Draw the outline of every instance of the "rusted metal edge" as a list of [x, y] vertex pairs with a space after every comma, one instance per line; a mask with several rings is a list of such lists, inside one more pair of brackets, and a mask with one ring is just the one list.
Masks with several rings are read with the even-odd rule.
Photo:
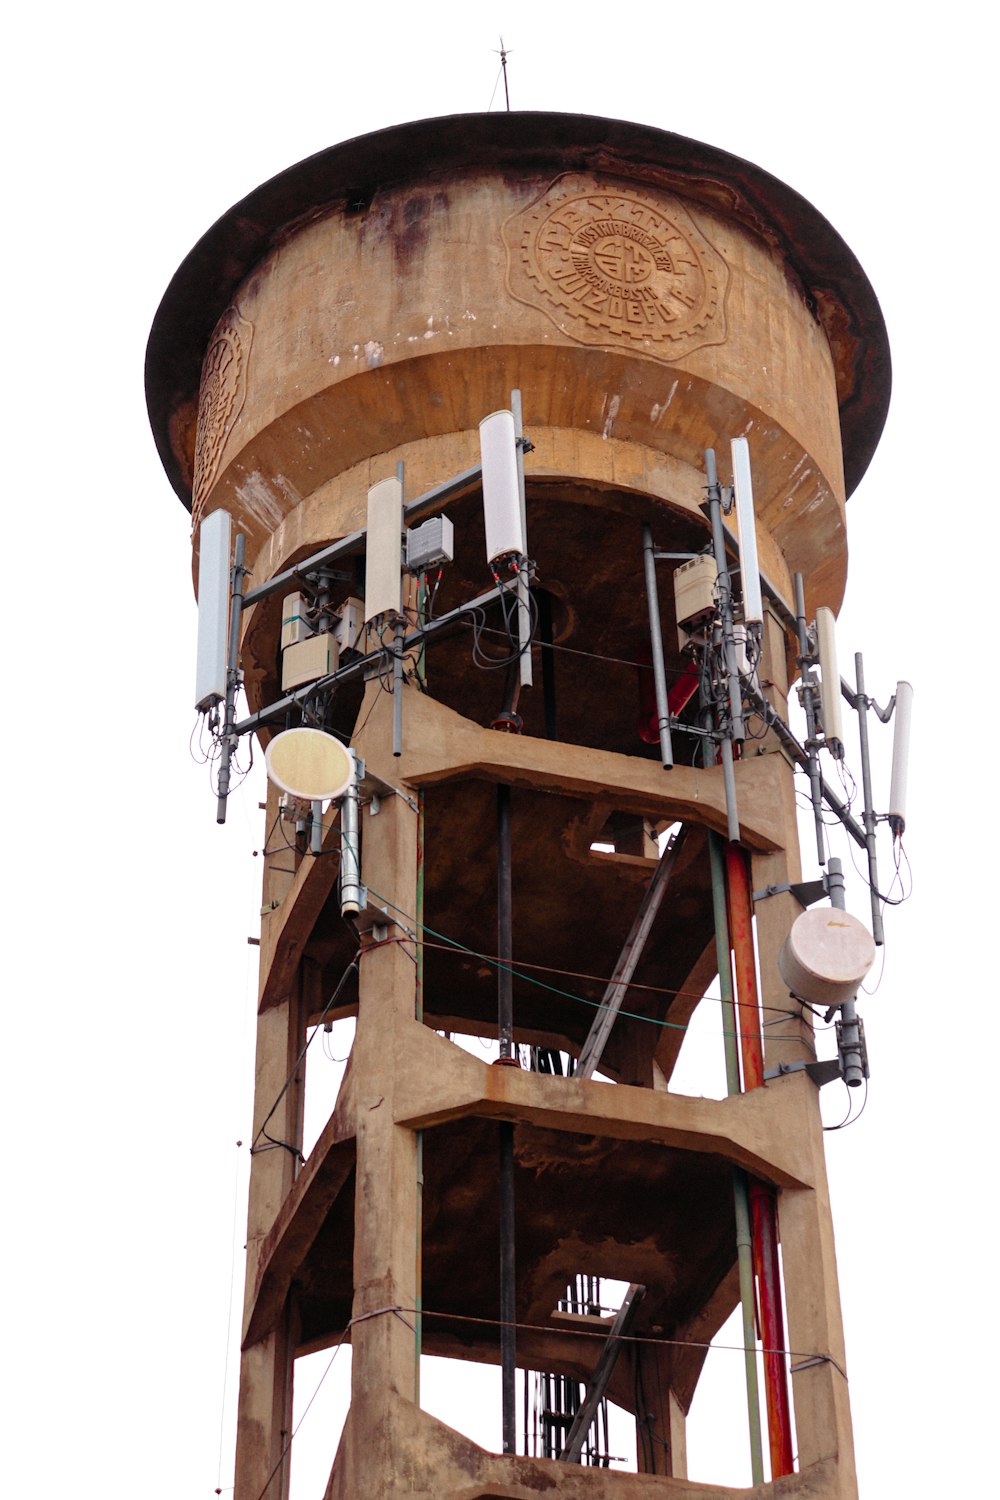
[[191, 488], [171, 441], [172, 421], [185, 406], [196, 403], [203, 357], [215, 325], [246, 276], [277, 245], [300, 226], [338, 209], [362, 213], [377, 190], [473, 168], [526, 171], [619, 170], [635, 180], [676, 192], [730, 216], [780, 250], [825, 330], [835, 354], [847, 490], [851, 494], [864, 474], [884, 426], [892, 382], [886, 327], [875, 294], [856, 257], [830, 223], [800, 194], [759, 167], [715, 147], [648, 126], [586, 115], [515, 112], [450, 116], [399, 125], [330, 147], [275, 176], [226, 212], [193, 247], [172, 278], [154, 318], [147, 346], [145, 372], [147, 403], [153, 435], [165, 471], [184, 505], [191, 508]]

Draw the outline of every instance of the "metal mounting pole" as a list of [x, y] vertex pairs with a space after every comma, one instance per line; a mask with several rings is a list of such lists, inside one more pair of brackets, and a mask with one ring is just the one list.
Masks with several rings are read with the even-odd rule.
[[736, 664], [733, 624], [731, 578], [728, 571], [725, 534], [721, 516], [721, 490], [718, 481], [714, 449], [706, 449], [705, 456], [708, 499], [706, 505], [712, 529], [713, 549], [717, 569], [723, 664], [726, 675], [730, 714], [729, 730], [723, 733], [719, 747], [719, 756], [722, 767], [727, 816], [727, 834], [730, 842], [738, 842], [740, 835], [734, 767], [733, 741], [744, 737], [745, 731], [742, 707], [742, 689]]
[[402, 753], [403, 681], [403, 646], [406, 624], [401, 616], [395, 623], [393, 667], [393, 737], [392, 754], [398, 758]]
[[244, 566], [246, 540], [242, 533], [238, 533], [235, 542], [232, 578], [226, 681], [226, 692], [218, 785], [217, 824], [225, 824], [227, 801], [230, 788], [230, 775], [233, 746], [237, 738], [234, 733], [236, 696], [239, 684], [239, 641], [242, 600], [246, 570]]
[[[519, 655], [518, 661], [521, 687], [533, 686], [533, 672], [530, 642], [530, 606], [529, 601], [530, 585], [527, 570], [522, 567], [518, 573], [516, 584]], [[527, 549], [526, 502], [524, 460], [522, 402], [520, 389], [514, 389], [511, 393], [511, 409], [514, 421], [516, 448], [516, 466], [520, 508], [522, 534]]]
[[732, 601], [732, 586], [727, 557], [725, 531], [722, 520], [721, 488], [718, 482], [716, 461], [714, 449], [706, 449], [705, 454], [707, 485], [707, 501], [717, 573], [720, 612], [723, 636], [723, 659], [727, 682], [733, 739], [741, 741], [746, 737], [742, 702], [742, 693], [736, 655]]
[[876, 945], [884, 945], [884, 934], [881, 907], [878, 894], [879, 890], [876, 841], [876, 821], [874, 811], [867, 720], [869, 701], [866, 694], [862, 653], [856, 652], [855, 657], [856, 685], [854, 704], [858, 714], [864, 806], [864, 825], [868, 867], [873, 936]]
[[514, 1124], [505, 1122], [500, 1125], [500, 1332], [502, 1387], [502, 1452], [513, 1454], [516, 1450], [516, 1297], [514, 1165]]
[[[356, 774], [340, 802], [340, 890], [341, 912], [344, 916], [356, 915], [362, 909], [363, 901], [360, 868], [359, 817], [359, 792]], [[349, 750], [352, 759], [356, 759], [354, 750]]]
[[497, 787], [498, 931], [498, 966], [497, 971], [498, 993], [498, 1032], [501, 1058], [511, 1058], [513, 1051], [513, 1018], [511, 962], [512, 958], [512, 884], [511, 861], [511, 788], [502, 784]]
[[[748, 696], [767, 724], [774, 732], [794, 763], [809, 774], [811, 764], [809, 752], [801, 746], [788, 727], [763, 696], [750, 688]], [[861, 825], [856, 822], [845, 803], [817, 772], [820, 797], [835, 815], [859, 848], [866, 849], [865, 833]], [[878, 707], [873, 701], [869, 700], [873, 709], [878, 713]]]
[[662, 635], [655, 569], [655, 556], [651, 528], [644, 524], [642, 528], [644, 572], [650, 631], [658, 730], [663, 769], [672, 769], [674, 763], [670, 730], [670, 719], [663, 653]]
[[[856, 1009], [855, 996], [840, 1005], [839, 1045], [842, 1076], [849, 1087], [857, 1087], [861, 1085], [865, 1077], [860, 1024]], [[845, 887], [841, 859], [832, 856], [828, 863], [827, 884], [832, 908], [846, 911]]]
[[[393, 735], [392, 752], [394, 757], [400, 757], [402, 753], [403, 667], [403, 646], [406, 629], [405, 618], [401, 611], [395, 620], [394, 633], [393, 678]], [[404, 465], [401, 459], [396, 466], [396, 477], [402, 490], [404, 479]]]
[[[504, 1453], [514, 1453], [516, 1448], [516, 1326], [515, 1206], [514, 1189], [514, 1124], [503, 1121], [499, 1128], [500, 1250], [500, 1341], [502, 1384], [502, 1441]], [[511, 804], [511, 787], [501, 784], [497, 790], [498, 874], [498, 970], [498, 1029], [501, 1063], [516, 1064], [513, 1052], [512, 951]]]

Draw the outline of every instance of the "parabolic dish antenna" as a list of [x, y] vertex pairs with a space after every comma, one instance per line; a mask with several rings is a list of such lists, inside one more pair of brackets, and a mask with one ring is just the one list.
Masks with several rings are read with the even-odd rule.
[[300, 727], [283, 731], [270, 741], [264, 754], [268, 778], [279, 789], [300, 801], [325, 801], [339, 798], [347, 791], [355, 776], [355, 762], [347, 749], [330, 734], [314, 728]]
[[853, 998], [874, 961], [876, 949], [872, 936], [860, 921], [846, 911], [825, 907], [804, 912], [796, 919], [778, 956], [778, 968], [783, 980], [793, 994], [815, 1005], [835, 1006]]

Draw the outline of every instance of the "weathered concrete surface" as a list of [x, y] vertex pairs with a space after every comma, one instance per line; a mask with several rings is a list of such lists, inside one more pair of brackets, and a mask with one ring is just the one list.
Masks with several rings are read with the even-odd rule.
[[[218, 223], [179, 271], [153, 326], [146, 372], [151, 416], [164, 464], [195, 518], [225, 506], [247, 537], [253, 584], [364, 525], [367, 487], [405, 464], [407, 498], [477, 463], [479, 419], [523, 391], [529, 545], [552, 618], [552, 648], [533, 647], [536, 682], [550, 673], [549, 709], [538, 687], [522, 696], [523, 736], [493, 734], [504, 675], [472, 666], [468, 625], [435, 642], [405, 693], [403, 755], [391, 756], [389, 701], [375, 680], [337, 693], [332, 728], [352, 739], [374, 773], [401, 793], [362, 815], [363, 878], [389, 921], [388, 941], [363, 940], [359, 971], [330, 1015], [358, 1015], [355, 1045], [335, 1113], [300, 1171], [301, 1095], [294, 1059], [359, 945], [336, 908], [338, 826], [329, 818], [321, 859], [275, 845], [264, 870], [255, 1132], [291, 1076], [268, 1133], [284, 1145], [253, 1154], [236, 1500], [256, 1500], [280, 1460], [289, 1423], [293, 1354], [349, 1338], [353, 1346], [352, 1407], [328, 1492], [330, 1499], [621, 1495], [719, 1499], [732, 1491], [687, 1479], [683, 1423], [710, 1340], [736, 1301], [733, 1164], [778, 1187], [800, 1472], [760, 1494], [850, 1500], [856, 1495], [834, 1251], [815, 1089], [802, 1073], [728, 1101], [677, 1097], [668, 1086], [685, 1029], [716, 965], [705, 830], [726, 828], [721, 773], [698, 766], [697, 741], [678, 736], [678, 766], [667, 776], [639, 731], [650, 673], [640, 540], [644, 523], [661, 549], [688, 554], [705, 548], [703, 448], [714, 446], [727, 481], [730, 436], [750, 439], [763, 568], [776, 591], [763, 644], [771, 700], [783, 704], [797, 647], [780, 620], [796, 569], [805, 574], [808, 604], [840, 604], [846, 573], [845, 501], [877, 441], [888, 392], [888, 355], [879, 308], [852, 254], [815, 210], [765, 173], [713, 149], [620, 122], [512, 115], [407, 126], [331, 150], [265, 185]], [[418, 1410], [418, 1350], [496, 1360], [497, 1122], [515, 1123], [519, 1353], [522, 1364], [587, 1378], [597, 1345], [554, 1312], [575, 1271], [641, 1281], [649, 1288], [637, 1331], [647, 1339], [616, 1372], [611, 1395], [630, 1409], [637, 1360], [657, 1387], [658, 1472], [631, 1476], [487, 1454]], [[512, 787], [516, 1036], [519, 1042], [579, 1052], [651, 870], [650, 832], [680, 819], [689, 835], [603, 1063], [612, 1085], [488, 1067], [433, 1031], [496, 1034], [495, 786]], [[736, 766], [741, 828], [758, 888], [798, 876], [792, 774], [766, 736]], [[758, 905], [758, 939], [768, 1063], [811, 1056], [813, 1035], [776, 980], [773, 961], [796, 910], [786, 895]], [[486, 588], [479, 490], [473, 482], [450, 505], [457, 547], [436, 604], [443, 613]], [[247, 612], [241, 659], [252, 707], [277, 696], [279, 598]], [[668, 569], [663, 568], [661, 616], [670, 675], [681, 670]], [[342, 595], [363, 590], [360, 562], [347, 558]]]

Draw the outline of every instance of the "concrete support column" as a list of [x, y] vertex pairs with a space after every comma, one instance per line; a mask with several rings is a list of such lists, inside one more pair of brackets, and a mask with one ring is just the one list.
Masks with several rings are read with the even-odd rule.
[[686, 1415], [672, 1387], [673, 1367], [673, 1351], [671, 1347], [639, 1343], [634, 1346], [633, 1363], [637, 1434], [637, 1467], [639, 1472], [684, 1479], [687, 1474], [686, 1445]]
[[[258, 1018], [254, 1132], [255, 1145], [251, 1165], [247, 1234], [246, 1308], [250, 1309], [262, 1244], [294, 1180], [301, 1140], [302, 1077], [294, 1077], [270, 1118], [266, 1119], [294, 1069], [303, 1038], [301, 998], [296, 987], [296, 993]], [[287, 1307], [278, 1330], [242, 1353], [234, 1500], [258, 1500], [267, 1485], [266, 1500], [282, 1500], [287, 1492], [288, 1463], [280, 1461], [291, 1427], [293, 1368], [292, 1311]]]
[[803, 1074], [783, 1080], [780, 1086], [801, 1093], [798, 1130], [813, 1156], [814, 1189], [782, 1191], [779, 1204], [783, 1268], [786, 1290], [788, 1338], [793, 1373], [791, 1378], [800, 1471], [823, 1460], [836, 1459], [840, 1476], [840, 1495], [853, 1498], [857, 1492], [844, 1341], [831, 1210], [822, 1157], [822, 1135], [814, 1085]]
[[[352, 1060], [357, 1122], [357, 1165], [355, 1211], [352, 1400], [353, 1497], [377, 1500], [394, 1491], [393, 1412], [399, 1401], [417, 1400], [417, 1359], [413, 1311], [417, 1300], [418, 1212], [416, 1133], [394, 1124], [398, 1069], [405, 1066], [408, 1036], [418, 1026], [414, 1018], [416, 983], [414, 944], [404, 941], [406, 926], [412, 929], [416, 900], [416, 812], [400, 795], [382, 799], [375, 816], [368, 807], [362, 811], [362, 860], [370, 905], [386, 904], [402, 925], [390, 926], [387, 940], [366, 945], [361, 961], [359, 1016]], [[393, 764], [379, 763], [373, 734], [363, 750], [369, 765], [389, 780]], [[377, 713], [378, 728], [388, 727], [390, 714]], [[378, 684], [370, 684], [369, 693], [379, 693]]]

